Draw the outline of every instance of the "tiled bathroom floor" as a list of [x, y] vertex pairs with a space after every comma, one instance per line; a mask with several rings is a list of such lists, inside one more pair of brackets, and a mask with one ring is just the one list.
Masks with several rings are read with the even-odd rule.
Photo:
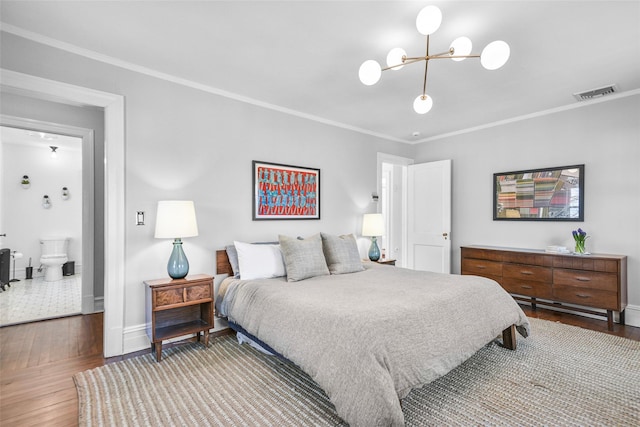
[[4, 326], [32, 321], [66, 316], [81, 313], [81, 276], [79, 274], [72, 276], [64, 276], [62, 280], [53, 282], [43, 282], [43, 276], [28, 280], [23, 279], [17, 282], [12, 282], [11, 287], [7, 287], [5, 292], [0, 292], [0, 326]]

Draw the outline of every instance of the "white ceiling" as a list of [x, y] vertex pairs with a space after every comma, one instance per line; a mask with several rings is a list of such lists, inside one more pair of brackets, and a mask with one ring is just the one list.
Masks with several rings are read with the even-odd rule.
[[0, 143], [5, 144], [16, 144], [26, 146], [37, 147], [49, 151], [51, 146], [57, 147], [58, 152], [65, 151], [81, 151], [82, 145], [82, 139], [75, 137], [63, 135], [44, 132], [40, 132], [24, 129], [2, 126], [0, 126]]
[[[238, 1], [1, 1], [2, 30], [47, 42], [109, 62], [201, 86], [216, 93], [395, 140], [415, 142], [515, 118], [568, 108], [578, 103], [571, 94], [616, 83], [621, 93], [640, 90], [640, 1]], [[475, 54], [492, 40], [503, 39], [512, 47], [509, 62], [497, 71], [486, 71], [475, 58], [459, 62], [446, 60], [430, 61], [427, 91], [434, 100], [434, 107], [427, 115], [417, 115], [412, 108], [413, 99], [421, 93], [424, 63], [407, 66], [399, 71], [385, 71], [378, 85], [367, 87], [358, 82], [358, 68], [365, 59], [374, 59], [384, 64], [387, 52], [393, 47], [402, 46], [410, 56], [424, 56], [425, 38], [415, 30], [415, 17], [422, 7], [431, 4], [439, 6], [444, 16], [440, 29], [431, 36], [431, 53], [445, 51], [453, 39], [464, 34], [473, 40]]]

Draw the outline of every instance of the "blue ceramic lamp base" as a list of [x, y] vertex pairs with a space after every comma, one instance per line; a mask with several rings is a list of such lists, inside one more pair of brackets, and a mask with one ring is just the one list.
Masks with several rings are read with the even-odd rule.
[[189, 269], [189, 264], [187, 259], [182, 248], [182, 242], [180, 238], [176, 238], [173, 244], [173, 248], [168, 264], [167, 268], [169, 276], [173, 279], [181, 279], [187, 276]]
[[378, 261], [380, 258], [380, 251], [378, 246], [377, 243], [376, 237], [372, 237], [372, 242], [369, 251], [368, 256], [371, 261]]

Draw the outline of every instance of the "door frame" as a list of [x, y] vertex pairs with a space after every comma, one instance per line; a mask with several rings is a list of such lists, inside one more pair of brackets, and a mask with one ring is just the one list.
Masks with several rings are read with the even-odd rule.
[[103, 349], [105, 358], [123, 354], [124, 344], [124, 298], [125, 276], [125, 154], [124, 100], [123, 96], [47, 79], [0, 68], [0, 82], [3, 87], [17, 89], [18, 93], [29, 94], [40, 98], [73, 105], [86, 105], [104, 108], [105, 132], [105, 151], [104, 155], [105, 167], [105, 220], [104, 241], [105, 245], [104, 310], [104, 318]]
[[[407, 193], [407, 167], [412, 164], [414, 164], [414, 159], [399, 156], [380, 152], [377, 152], [377, 194], [382, 194], [383, 163], [386, 163], [401, 166], [403, 170], [402, 188], [401, 192], [402, 196], [401, 209], [402, 211], [400, 216], [401, 224], [401, 237], [394, 237], [401, 240], [401, 262], [397, 264], [400, 267], [406, 267], [407, 253], [408, 248], [407, 241], [408, 230], [407, 227]], [[381, 212], [380, 207], [376, 211]]]
[[26, 118], [0, 114], [0, 126], [10, 127], [35, 131], [75, 137], [81, 139], [82, 149], [82, 218], [88, 218], [88, 221], [82, 221], [82, 278], [81, 285], [82, 289], [81, 310], [82, 314], [89, 314], [94, 312], [94, 228], [95, 221], [94, 206], [94, 131], [90, 129], [48, 122]]

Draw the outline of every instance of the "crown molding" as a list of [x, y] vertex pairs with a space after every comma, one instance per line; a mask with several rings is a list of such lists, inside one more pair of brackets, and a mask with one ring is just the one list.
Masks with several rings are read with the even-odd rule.
[[110, 65], [153, 77], [187, 87], [252, 105], [327, 125], [348, 130], [394, 142], [409, 143], [409, 141], [384, 134], [306, 113], [245, 96], [176, 76], [103, 54], [68, 43], [51, 38], [13, 25], [0, 22], [0, 26], [2, 31], [39, 43]]
[[587, 101], [583, 101], [549, 109], [524, 115], [516, 116], [511, 118], [493, 122], [469, 128], [430, 137], [415, 141], [414, 144], [418, 144], [442, 139], [450, 137], [478, 131], [534, 118], [553, 114], [561, 112], [590, 106], [601, 103], [618, 100], [619, 99], [640, 94], [640, 89], [635, 89]]

